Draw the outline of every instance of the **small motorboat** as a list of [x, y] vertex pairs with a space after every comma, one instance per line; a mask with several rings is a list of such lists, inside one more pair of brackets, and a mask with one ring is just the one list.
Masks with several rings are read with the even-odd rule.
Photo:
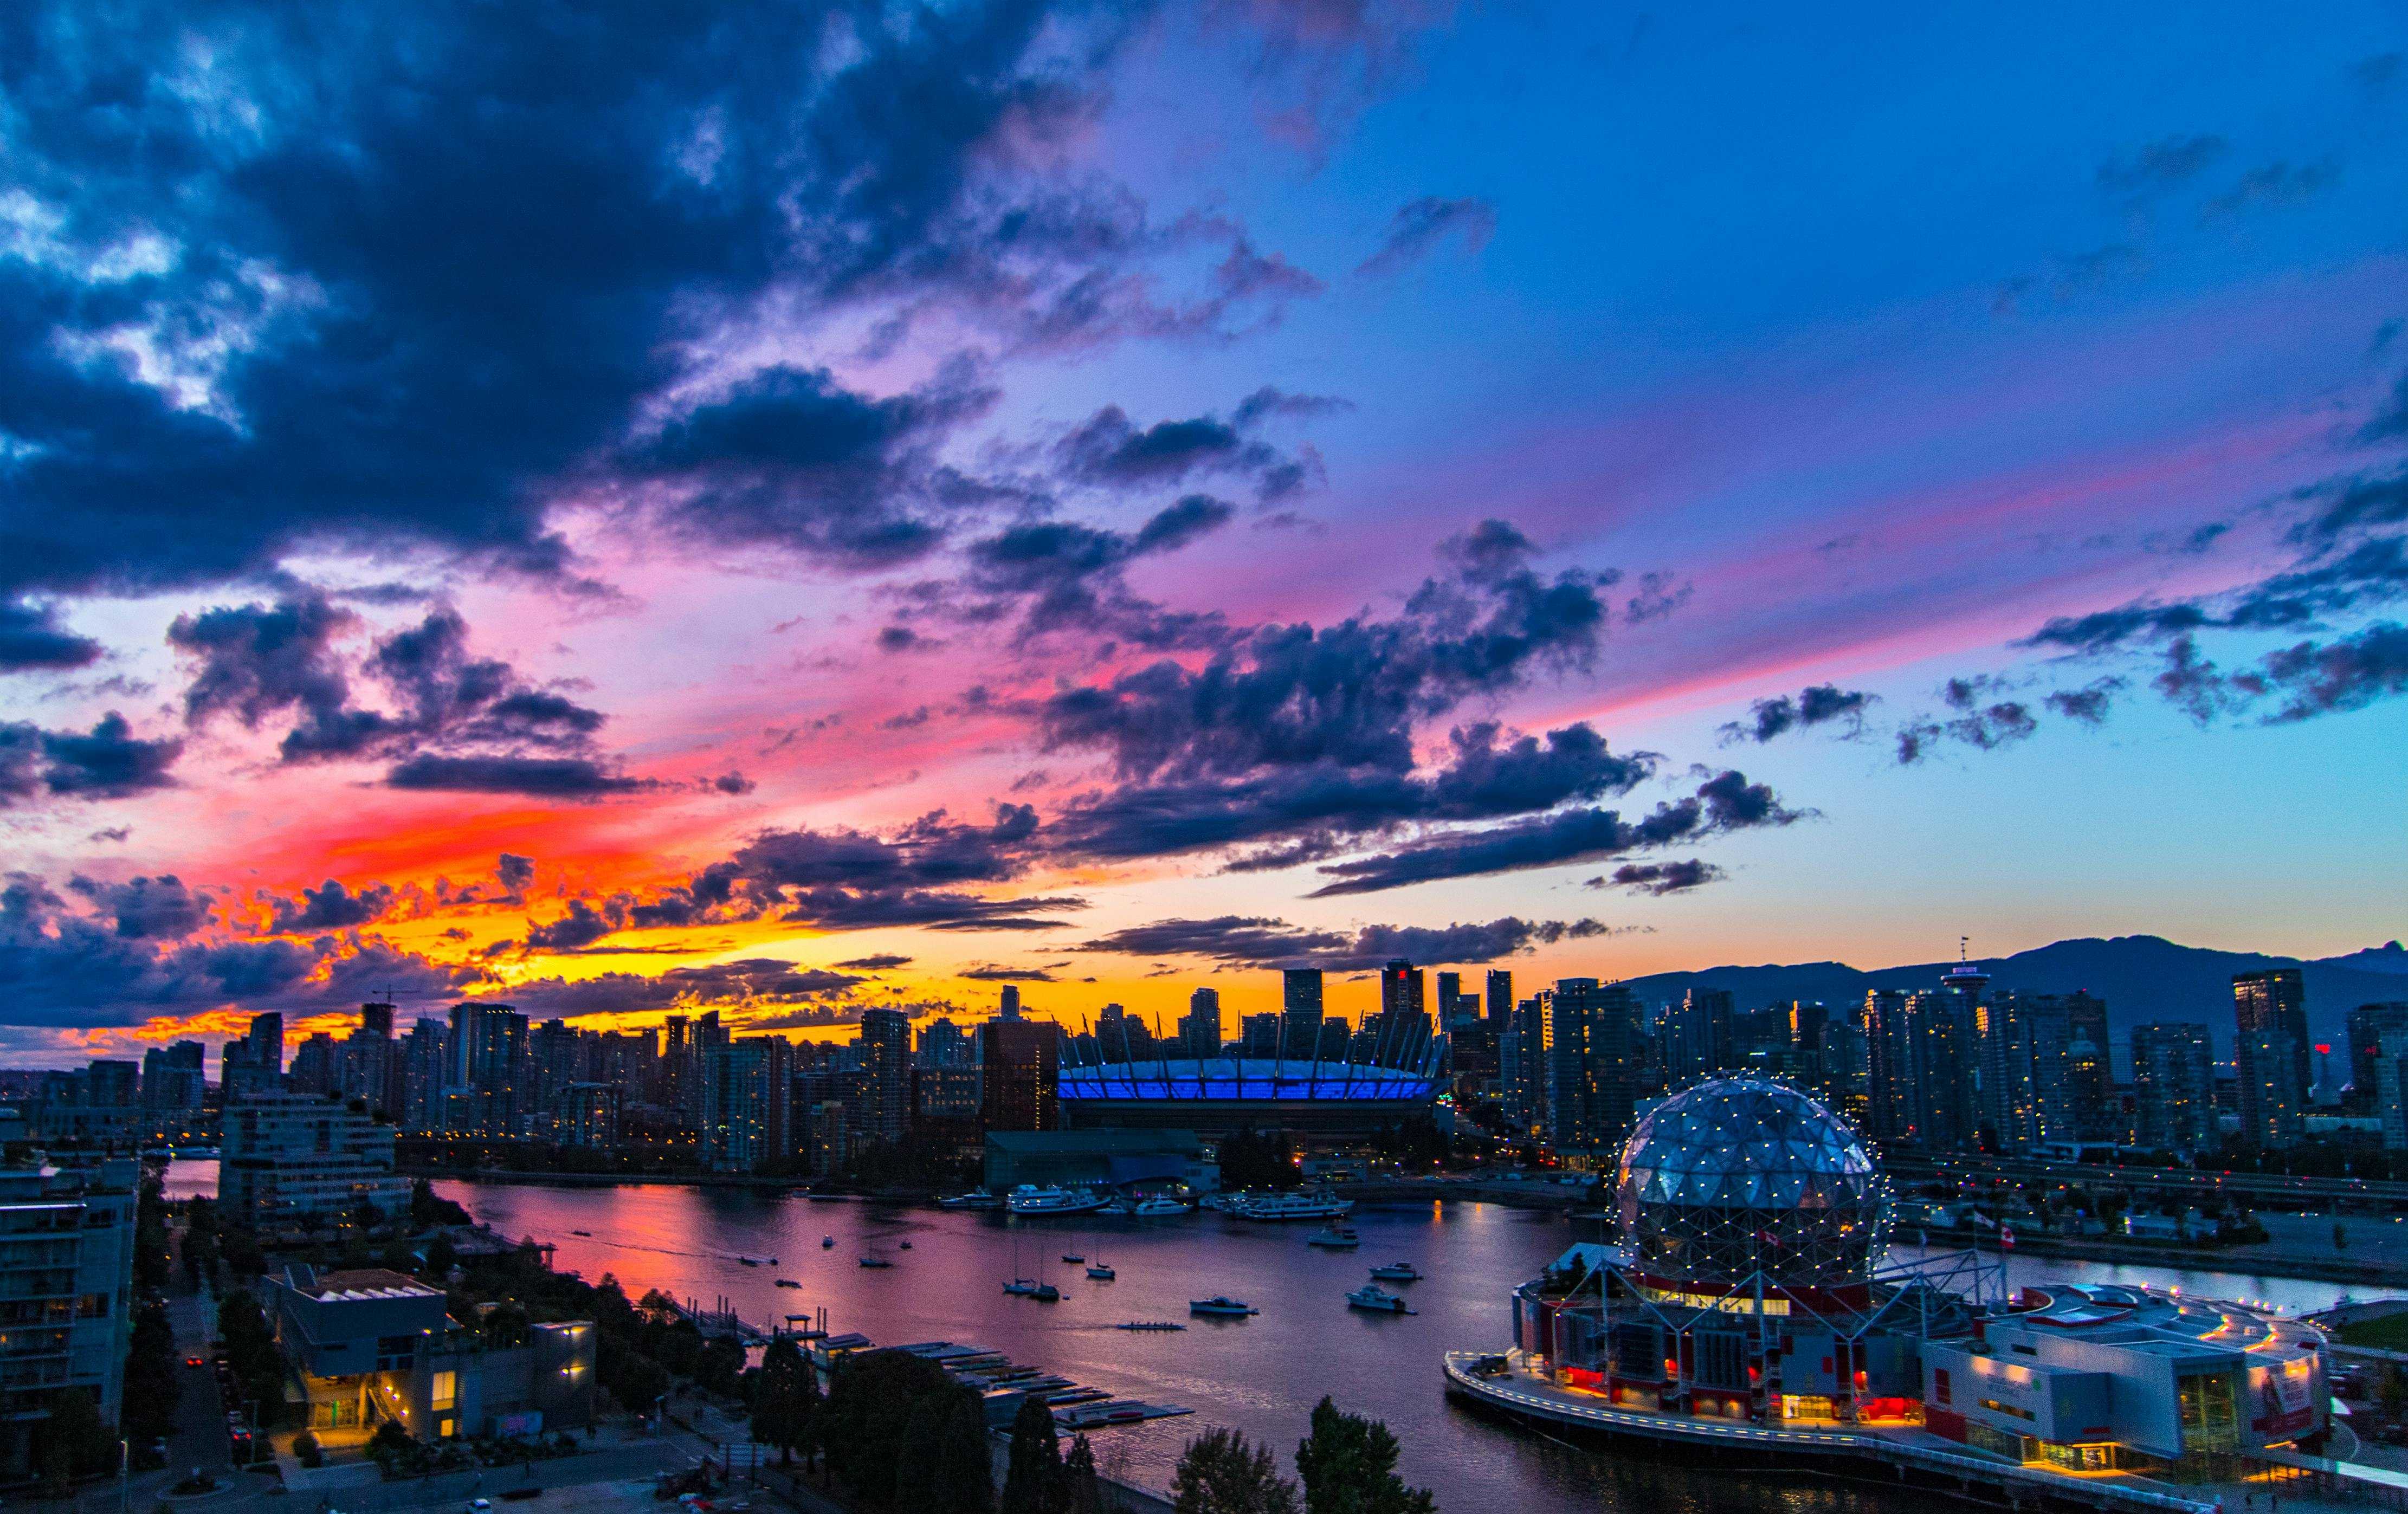
[[1113, 1280], [1116, 1277], [1116, 1270], [1106, 1263], [1099, 1261], [1086, 1265], [1086, 1275], [1090, 1279], [1100, 1280]]
[[833, 1249], [835, 1242], [832, 1235], [824, 1235], [822, 1246], [824, 1250]]
[[741, 1264], [751, 1267], [777, 1264], [778, 1260], [775, 1256], [764, 1257], [739, 1255], [736, 1259]]
[[1412, 1263], [1399, 1261], [1373, 1267], [1370, 1272], [1371, 1278], [1383, 1281], [1411, 1281], [1421, 1280], [1423, 1276]]
[[1361, 1245], [1360, 1236], [1351, 1225], [1334, 1224], [1308, 1236], [1308, 1244], [1315, 1248], [1337, 1250], [1353, 1250]]
[[1246, 1317], [1259, 1314], [1259, 1309], [1242, 1301], [1236, 1300], [1224, 1295], [1214, 1295], [1209, 1298], [1190, 1301], [1191, 1313], [1213, 1317]]
[[1157, 1321], [1134, 1321], [1120, 1323], [1114, 1327], [1122, 1331], [1140, 1332], [1160, 1332], [1183, 1331], [1188, 1327], [1182, 1322]]
[[590, 1231], [580, 1229], [577, 1229], [570, 1232], [573, 1235], [591, 1238], [592, 1235]]
[[776, 1278], [776, 1286], [791, 1289], [798, 1289], [802, 1286], [797, 1280], [784, 1278]]
[[1084, 1263], [1085, 1259], [1083, 1253], [1066, 1252], [1061, 1254], [1061, 1259], [1065, 1264], [1079, 1264]]
[[864, 1268], [888, 1268], [894, 1265], [892, 1260], [876, 1256], [864, 1256], [858, 1259], [858, 1265]]
[[1416, 1312], [1401, 1297], [1388, 1293], [1374, 1283], [1367, 1283], [1363, 1288], [1347, 1293], [1346, 1298], [1351, 1307], [1374, 1312], [1383, 1312], [1410, 1315]]
[[1173, 1198], [1164, 1197], [1151, 1197], [1139, 1202], [1132, 1212], [1140, 1218], [1157, 1218], [1182, 1215], [1191, 1211], [1193, 1206]]
[[908, 1239], [905, 1239], [898, 1242], [898, 1249], [902, 1250], [909, 1250], [912, 1249], [912, 1242]]

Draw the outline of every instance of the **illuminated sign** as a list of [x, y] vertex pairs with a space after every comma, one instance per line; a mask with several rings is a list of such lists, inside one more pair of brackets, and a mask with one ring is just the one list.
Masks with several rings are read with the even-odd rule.
[[1735, 1314], [1762, 1314], [1768, 1316], [1786, 1316], [1791, 1312], [1790, 1301], [1784, 1298], [1766, 1297], [1760, 1303], [1751, 1295], [1707, 1295], [1670, 1290], [1649, 1289], [1648, 1293], [1658, 1302], [1706, 1310]]

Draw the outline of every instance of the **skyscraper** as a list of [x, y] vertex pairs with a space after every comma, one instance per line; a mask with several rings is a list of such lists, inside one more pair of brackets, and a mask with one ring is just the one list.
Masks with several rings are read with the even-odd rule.
[[2208, 1027], [2192, 1023], [2157, 1023], [2135, 1027], [2130, 1043], [2135, 1110], [2132, 1137], [2136, 1145], [2182, 1152], [2213, 1145], [2218, 1133], [2214, 1102], [2214, 1057]]
[[1220, 1055], [1221, 1036], [1221, 1007], [1217, 990], [1200, 986], [1191, 993], [1188, 1012], [1181, 1019], [1179, 1036], [1182, 1053], [1192, 1058], [1211, 1058]]
[[862, 1014], [860, 1042], [865, 1086], [864, 1132], [872, 1138], [890, 1143], [899, 1141], [906, 1133], [910, 1110], [910, 1020], [904, 1011], [889, 1008], [867, 1008]]
[[1548, 1057], [1548, 1003], [1551, 995], [1543, 993], [1518, 1005], [1509, 1015], [1499, 1049], [1500, 1079], [1506, 1116], [1515, 1135], [1526, 1137], [1544, 1136], [1550, 1124], [1547, 1102]]
[[2379, 1115], [2381, 1107], [2377, 1102], [2378, 1064], [2382, 1057], [2382, 1046], [2386, 1036], [2408, 1035], [2408, 1002], [2380, 1002], [2361, 1005], [2348, 1011], [2345, 1021], [2346, 1049], [2350, 1066], [2351, 1084], [2348, 1104], [2360, 1114]]
[[1392, 1034], [1401, 1034], [1407, 1025], [1427, 1023], [1427, 1000], [1424, 972], [1403, 958], [1386, 963], [1381, 973], [1381, 1011], [1389, 1022]]
[[790, 1044], [780, 1036], [721, 1039], [711, 1047], [702, 1064], [701, 1146], [706, 1165], [716, 1172], [752, 1172], [783, 1158], [789, 1150], [788, 1134], [791, 1090]]
[[1734, 999], [1729, 992], [1692, 987], [1679, 1003], [1669, 1007], [1662, 1026], [1662, 1061], [1669, 1085], [1673, 1089], [1728, 1066]]
[[1979, 1052], [1975, 1018], [1977, 1003], [1962, 983], [1935, 992], [1869, 991], [1865, 1012], [1868, 1116], [1873, 1136], [1882, 1140], [1950, 1150], [1970, 1144], [1975, 1129], [1976, 1074]]
[[2243, 1138], [2265, 1146], [2281, 1146], [2294, 1143], [2303, 1132], [2311, 1073], [2311, 1054], [2300, 969], [2283, 968], [2233, 976], [2236, 1025], [2235, 1055]]
[[223, 1101], [230, 1104], [281, 1089], [284, 1044], [281, 1013], [270, 1012], [253, 1016], [242, 1038], [226, 1042], [221, 1051], [221, 1080]]
[[1293, 968], [1283, 971], [1282, 1014], [1284, 1021], [1282, 1032], [1284, 1055], [1311, 1058], [1317, 1053], [1325, 1011], [1323, 970], [1315, 968]]
[[1511, 970], [1492, 969], [1487, 972], [1485, 981], [1485, 1017], [1501, 1031], [1514, 1008]]
[[1551, 1145], [1563, 1151], [1610, 1153], [1627, 1138], [1633, 1124], [1641, 1058], [1641, 1007], [1630, 989], [1588, 978], [1559, 979], [1550, 998], [1546, 1034], [1547, 1099]]
[[939, 1017], [924, 1027], [920, 1036], [918, 1056], [920, 1066], [935, 1068], [959, 1068], [970, 1065], [969, 1038], [956, 1022], [948, 1017]]
[[1009, 986], [1003, 992], [1010, 1018], [998, 1017], [984, 1023], [982, 1036], [982, 1116], [987, 1131], [1050, 1131], [1061, 1128], [1058, 1106], [1059, 1031], [1053, 1023], [1017, 1018], [1017, 992]]

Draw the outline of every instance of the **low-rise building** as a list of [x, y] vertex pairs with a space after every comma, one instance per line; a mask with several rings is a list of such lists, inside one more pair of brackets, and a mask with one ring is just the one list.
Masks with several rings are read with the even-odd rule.
[[32, 1448], [60, 1394], [89, 1394], [105, 1421], [116, 1423], [122, 1408], [122, 1370], [130, 1325], [137, 1164], [132, 1157], [113, 1157], [72, 1168], [37, 1161], [0, 1169], [0, 1481], [24, 1475]]
[[373, 1119], [364, 1101], [288, 1093], [265, 1093], [227, 1107], [222, 1115], [220, 1203], [236, 1221], [257, 1228], [322, 1217], [334, 1218], [369, 1211], [387, 1219], [408, 1209], [409, 1184], [394, 1172], [394, 1128]]
[[308, 1422], [315, 1432], [369, 1432], [388, 1419], [423, 1441], [464, 1435], [525, 1435], [586, 1426], [595, 1420], [595, 1331], [590, 1321], [533, 1324], [523, 1344], [489, 1344], [479, 1328], [450, 1317], [444, 1293], [402, 1273], [379, 1268], [321, 1273], [297, 1264], [274, 1280], [275, 1329], [294, 1380], [308, 1405]]

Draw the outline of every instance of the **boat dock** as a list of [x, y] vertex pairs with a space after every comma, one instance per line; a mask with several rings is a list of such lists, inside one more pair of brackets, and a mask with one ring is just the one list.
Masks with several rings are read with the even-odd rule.
[[[1107, 1390], [1084, 1385], [1041, 1368], [1014, 1364], [1004, 1353], [975, 1345], [939, 1340], [910, 1343], [890, 1348], [936, 1363], [956, 1380], [979, 1392], [992, 1425], [1006, 1426], [1023, 1398], [1034, 1393], [1053, 1410], [1057, 1426], [1067, 1430], [1086, 1431], [1192, 1414], [1192, 1408], [1122, 1398]], [[847, 1354], [882, 1349], [863, 1335], [825, 1335], [811, 1346], [810, 1356], [824, 1369], [830, 1369]]]
[[704, 1310], [696, 1300], [690, 1298], [681, 1303], [672, 1300], [671, 1307], [679, 1318], [692, 1323], [707, 1338], [729, 1338], [745, 1347], [767, 1345], [772, 1337], [771, 1333], [745, 1321], [738, 1315], [729, 1300], [723, 1295], [716, 1299], [713, 1308]]

